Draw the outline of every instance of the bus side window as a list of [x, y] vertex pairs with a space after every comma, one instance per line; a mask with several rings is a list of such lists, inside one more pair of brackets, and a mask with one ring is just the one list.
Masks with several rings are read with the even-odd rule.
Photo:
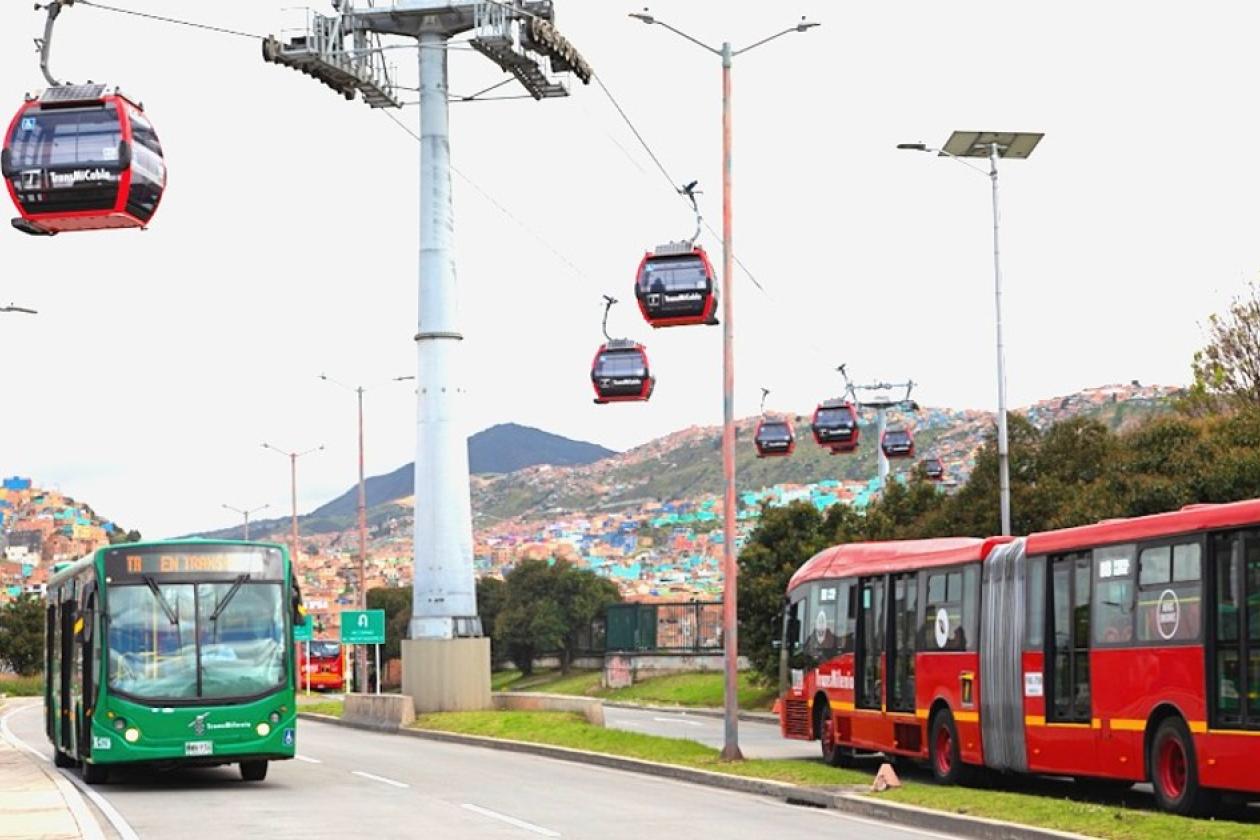
[[1029, 558], [1026, 583], [1027, 588], [1026, 611], [1026, 650], [1040, 651], [1044, 645], [1046, 590], [1046, 561], [1044, 557]]

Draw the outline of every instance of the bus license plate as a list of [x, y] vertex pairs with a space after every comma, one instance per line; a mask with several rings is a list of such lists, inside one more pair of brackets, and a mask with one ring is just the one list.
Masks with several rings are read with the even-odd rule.
[[185, 743], [185, 756], [207, 756], [213, 754], [213, 741], [194, 741]]

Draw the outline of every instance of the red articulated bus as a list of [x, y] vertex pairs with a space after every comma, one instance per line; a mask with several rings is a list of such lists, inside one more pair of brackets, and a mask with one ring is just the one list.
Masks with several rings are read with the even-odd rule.
[[345, 665], [342, 647], [340, 643], [329, 641], [311, 641], [309, 645], [309, 662], [307, 656], [307, 643], [298, 643], [297, 661], [300, 666], [301, 677], [298, 685], [299, 689], [307, 689], [344, 691], [346, 682]]
[[784, 737], [820, 740], [825, 760], [845, 765], [862, 751], [927, 761], [938, 781], [960, 784], [975, 770], [1070, 776], [1115, 788], [1150, 781], [1161, 808], [1179, 814], [1208, 814], [1222, 791], [1260, 795], [1260, 499], [1230, 504], [1189, 506], [1181, 511], [1031, 535], [1027, 538], [949, 539], [841, 545], [825, 550], [808, 561], [791, 579], [785, 607], [779, 712]]

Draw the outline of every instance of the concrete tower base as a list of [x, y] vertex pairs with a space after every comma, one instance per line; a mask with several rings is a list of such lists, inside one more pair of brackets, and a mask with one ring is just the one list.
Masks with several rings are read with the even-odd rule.
[[460, 638], [456, 639], [419, 639], [402, 641], [403, 694], [412, 697], [416, 713], [486, 710], [491, 708], [491, 689], [490, 640], [486, 638]]

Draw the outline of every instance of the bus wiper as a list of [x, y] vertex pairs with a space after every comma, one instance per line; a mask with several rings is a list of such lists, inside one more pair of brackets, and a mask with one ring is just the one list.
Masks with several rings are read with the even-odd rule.
[[176, 613], [163, 596], [157, 583], [150, 575], [144, 575], [142, 579], [146, 584], [162, 608], [172, 625], [178, 627], [179, 623]]
[[215, 622], [226, 608], [243, 584], [249, 578], [249, 574], [242, 574], [236, 578], [234, 584], [217, 606], [209, 618], [210, 622]]

